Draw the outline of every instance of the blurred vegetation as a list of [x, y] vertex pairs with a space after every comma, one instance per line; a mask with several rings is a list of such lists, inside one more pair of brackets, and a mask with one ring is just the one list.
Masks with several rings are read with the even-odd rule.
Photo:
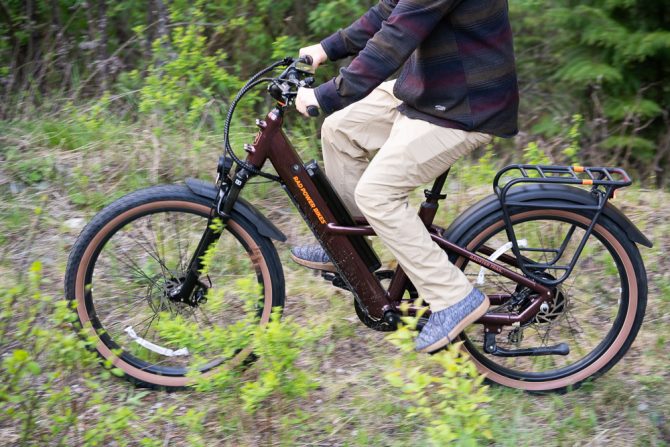
[[[222, 123], [228, 103], [245, 80], [258, 69], [347, 25], [374, 2], [370, 0], [287, 1], [251, 0], [0, 0], [0, 385], [0, 445], [397, 445], [444, 445], [448, 443], [478, 445], [668, 445], [670, 441], [670, 379], [667, 366], [670, 325], [670, 274], [667, 193], [635, 188], [617, 204], [657, 245], [644, 253], [650, 276], [650, 299], [646, 322], [633, 348], [612, 372], [568, 396], [538, 397], [499, 388], [487, 389], [465, 358], [452, 349], [434, 357], [418, 356], [409, 350], [412, 334], [408, 328], [385, 339], [356, 321], [350, 297], [286, 262], [288, 297], [284, 320], [273, 319], [268, 331], [203, 334], [212, 337], [240, 337], [263, 354], [245, 370], [227, 370], [198, 382], [196, 389], [177, 393], [148, 392], [111, 378], [120, 372], [99, 362], [71, 327], [73, 315], [62, 298], [62, 279], [69, 250], [83, 223], [102, 207], [127, 192], [143, 186], [211, 175], [221, 148]], [[605, 0], [517, 0], [510, 2], [522, 96], [521, 134], [513, 140], [499, 140], [456, 168], [449, 181], [450, 205], [440, 209], [438, 220], [448, 222], [490, 190], [489, 182], [500, 165], [507, 162], [620, 164], [633, 170], [643, 187], [670, 186], [670, 10], [663, 1]], [[280, 189], [257, 183], [245, 191], [289, 237], [291, 244], [311, 239]], [[319, 158], [318, 121], [289, 116], [287, 131], [305, 159]], [[232, 137], [237, 146], [253, 137], [252, 120], [267, 110], [267, 99], [258, 94], [242, 104]], [[185, 326], [161, 328], [184, 341], [192, 335]], [[321, 81], [337, 73], [332, 63], [319, 71]], [[289, 261], [286, 247], [279, 247], [283, 261]]]
[[[312, 43], [349, 24], [372, 4], [373, 0], [278, 1], [94, 0], [1, 0], [0, 5], [0, 83], [3, 87], [0, 114], [5, 120], [26, 120], [51, 112], [60, 117], [71, 106], [93, 101], [130, 122], [152, 120], [152, 127], [160, 127], [166, 123], [220, 133], [220, 122], [228, 101], [247, 77], [276, 58], [294, 54], [301, 46]], [[522, 149], [532, 141], [555, 163], [577, 162], [601, 165], [620, 165], [634, 170], [646, 185], [667, 186], [670, 161], [670, 52], [670, 12], [664, 1], [618, 0], [518, 0], [510, 3], [522, 93], [521, 136], [514, 141], [499, 141], [495, 148], [502, 162], [523, 160]], [[578, 142], [569, 133], [578, 115]], [[321, 69], [321, 80], [335, 74], [333, 67]], [[303, 130], [308, 124], [296, 123]]]
[[637, 170], [641, 179], [655, 180], [657, 186], [668, 185], [667, 171], [670, 159], [670, 68], [666, 62], [670, 56], [670, 13], [664, 1], [606, 0], [590, 0], [584, 1], [562, 0], [550, 2], [538, 0], [520, 0], [511, 3], [524, 111], [531, 114], [522, 117], [522, 129], [546, 139], [561, 136], [569, 127], [570, 116], [580, 114], [584, 117], [580, 155], [583, 161], [599, 165], [621, 165]]

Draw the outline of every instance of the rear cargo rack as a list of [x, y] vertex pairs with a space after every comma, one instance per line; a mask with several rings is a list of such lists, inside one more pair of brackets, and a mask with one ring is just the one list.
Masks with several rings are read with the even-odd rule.
[[[512, 243], [512, 250], [523, 273], [541, 284], [551, 287], [559, 285], [571, 274], [584, 247], [607, 203], [608, 199], [613, 198], [617, 189], [631, 185], [632, 181], [624, 169], [617, 168], [570, 166], [522, 165], [517, 164], [507, 166], [498, 172], [494, 179], [493, 188], [501, 203], [508, 238]], [[520, 247], [510, 217], [511, 207], [529, 209], [556, 209], [574, 211], [588, 211], [594, 214], [570, 262], [559, 263], [575, 232], [576, 224], [570, 228], [559, 247]], [[539, 200], [531, 202], [508, 200], [508, 194], [511, 189], [521, 184], [560, 184], [578, 187], [589, 185], [593, 204], [558, 203]], [[554, 257], [547, 262], [535, 262], [522, 253], [543, 253]], [[548, 269], [564, 272], [556, 278], [546, 273]]]

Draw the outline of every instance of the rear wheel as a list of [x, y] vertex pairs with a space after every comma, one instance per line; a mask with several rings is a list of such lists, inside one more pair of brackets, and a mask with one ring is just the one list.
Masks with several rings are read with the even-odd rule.
[[254, 224], [236, 213], [225, 227], [214, 251], [207, 256], [206, 273], [201, 275], [190, 303], [178, 302], [170, 292], [179, 287], [186, 275], [186, 268], [208, 223], [212, 203], [181, 186], [161, 186], [138, 191], [118, 200], [100, 212], [82, 232], [71, 252], [66, 274], [66, 297], [75, 302], [80, 323], [95, 340], [95, 347], [102, 357], [124, 372], [128, 378], [145, 385], [161, 387], [183, 387], [192, 383], [191, 372], [196, 371], [206, 374], [220, 366], [239, 363], [252, 352], [250, 344], [253, 328], [268, 322], [273, 307], [284, 305], [284, 279], [279, 259], [271, 241], [258, 233]]
[[[553, 300], [529, 323], [516, 327], [506, 326], [496, 338], [498, 346], [511, 350], [555, 345], [566, 342], [571, 350], [567, 356], [501, 357], [488, 354], [483, 350], [484, 328], [480, 325], [472, 325], [462, 335], [464, 345], [481, 372], [491, 380], [506, 386], [533, 391], [555, 391], [577, 386], [585, 380], [603, 374], [620, 360], [632, 343], [641, 325], [646, 307], [647, 281], [645, 270], [638, 249], [617, 225], [603, 217], [594, 229], [571, 275], [556, 289]], [[559, 250], [571, 232], [565, 251], [556, 264], [568, 264], [591, 219], [574, 211], [516, 209], [511, 212], [516, 239], [527, 241], [528, 247]], [[513, 297], [508, 302], [490, 308], [489, 312], [512, 314], [521, 311], [533, 297], [530, 292], [512, 281], [488, 271], [482, 272], [479, 266], [460, 257], [453, 260], [481, 290], [489, 295], [500, 294]], [[508, 240], [501, 211], [475, 223], [457, 244], [483, 256], [507, 244]], [[547, 251], [523, 251], [523, 255], [537, 262], [549, 262], [554, 255]], [[564, 271], [548, 268], [541, 273], [549, 278], [559, 278]], [[505, 266], [521, 273], [519, 267]], [[514, 257], [510, 249], [506, 254]]]

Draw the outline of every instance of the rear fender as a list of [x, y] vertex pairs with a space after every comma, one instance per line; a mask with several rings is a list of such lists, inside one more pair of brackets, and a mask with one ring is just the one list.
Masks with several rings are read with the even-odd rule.
[[[564, 185], [551, 185], [544, 184], [538, 185], [516, 187], [508, 193], [508, 200], [516, 202], [522, 202], [546, 205], [548, 209], [553, 205], [569, 203], [580, 205], [594, 205], [594, 199], [587, 190]], [[481, 200], [463, 213], [451, 224], [444, 234], [447, 239], [454, 242], [459, 241], [464, 234], [474, 223], [479, 222], [494, 213], [500, 212], [501, 208], [500, 201], [496, 195], [491, 195]], [[603, 214], [623, 229], [630, 240], [638, 244], [651, 248], [653, 244], [621, 211], [608, 202], [603, 210]], [[581, 211], [587, 214], [594, 214], [588, 211]]]
[[[255, 225], [259, 233], [262, 235], [281, 242], [285, 242], [287, 238], [284, 233], [280, 230], [252, 205], [247, 201], [239, 197], [233, 206], [233, 212], [239, 214]], [[187, 187], [196, 195], [210, 199], [213, 201], [217, 199], [218, 191], [215, 185], [197, 179], [189, 178], [185, 182]]]

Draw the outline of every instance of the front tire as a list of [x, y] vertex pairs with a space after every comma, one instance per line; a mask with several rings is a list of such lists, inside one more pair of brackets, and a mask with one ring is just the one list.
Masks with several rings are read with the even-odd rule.
[[283, 271], [276, 251], [271, 241], [260, 234], [252, 222], [236, 213], [226, 225], [213, 253], [207, 256], [207, 273], [200, 276], [198, 305], [191, 305], [170, 299], [169, 291], [180, 284], [191, 257], [207, 225], [212, 208], [211, 200], [195, 195], [186, 186], [157, 186], [134, 192], [114, 202], [100, 212], [84, 229], [73, 247], [68, 262], [65, 281], [65, 296], [75, 303], [78, 319], [87, 336], [93, 339], [95, 348], [107, 363], [123, 371], [126, 378], [146, 386], [166, 388], [180, 388], [193, 384], [193, 371], [209, 374], [223, 365], [231, 366], [242, 362], [251, 352], [250, 342], [254, 327], [268, 323], [273, 307], [283, 307], [285, 297]]

